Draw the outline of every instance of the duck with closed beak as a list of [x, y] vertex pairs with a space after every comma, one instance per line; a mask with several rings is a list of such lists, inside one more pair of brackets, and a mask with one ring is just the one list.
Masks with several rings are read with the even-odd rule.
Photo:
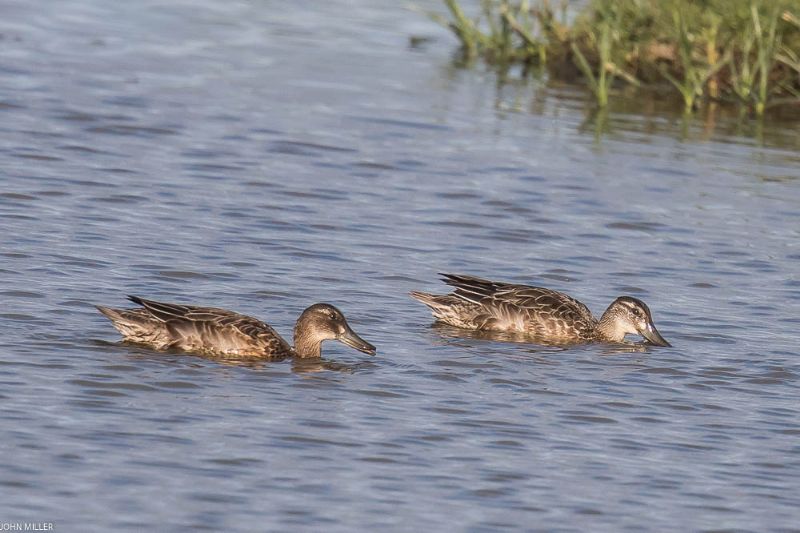
[[145, 345], [159, 350], [176, 349], [192, 353], [225, 357], [277, 359], [289, 357], [310, 358], [320, 358], [322, 351], [322, 343], [327, 340], [336, 340], [369, 355], [375, 355], [376, 348], [356, 334], [349, 325], [341, 311], [332, 305], [324, 303], [317, 303], [305, 309], [296, 322], [294, 329], [294, 347], [285, 341], [272, 327], [255, 318], [224, 309], [157, 302], [129, 295], [130, 300], [142, 307], [131, 309], [114, 309], [97, 305], [98, 310], [110, 319], [115, 328], [123, 335], [124, 340]]
[[561, 345], [594, 342], [623, 342], [627, 334], [638, 334], [655, 346], [671, 346], [661, 335], [655, 327], [650, 310], [645, 303], [635, 297], [621, 296], [612, 302], [600, 318], [596, 319], [584, 304], [566, 294], [546, 288], [492, 281], [468, 275], [440, 274], [445, 283], [455, 288], [450, 294], [440, 295], [412, 291], [410, 295], [430, 308], [434, 317], [444, 323], [464, 329], [525, 334], [536, 343]]

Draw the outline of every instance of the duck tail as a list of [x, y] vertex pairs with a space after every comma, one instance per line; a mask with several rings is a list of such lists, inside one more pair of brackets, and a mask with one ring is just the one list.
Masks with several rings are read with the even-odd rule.
[[105, 316], [110, 320], [112, 324], [126, 339], [139, 340], [144, 336], [148, 336], [152, 333], [154, 319], [149, 316], [143, 309], [115, 309], [103, 306], [97, 305], [95, 307]]
[[438, 305], [436, 301], [437, 295], [422, 292], [418, 291], [412, 291], [408, 293], [411, 297], [421, 302], [429, 307], [433, 309]]
[[451, 295], [438, 295], [415, 291], [411, 291], [409, 295], [429, 307], [432, 312], [433, 317], [440, 320], [448, 321], [457, 310], [458, 306], [462, 303], [456, 298]]
[[103, 306], [99, 305], [95, 305], [98, 311], [108, 318], [116, 327], [117, 322], [122, 321], [122, 313], [118, 310]]
[[480, 306], [464, 300], [453, 294], [437, 295], [415, 291], [409, 293], [411, 297], [421, 302], [430, 308], [434, 319], [438, 320], [453, 326], [469, 329], [475, 329], [474, 323], [474, 317], [480, 314], [481, 310]]

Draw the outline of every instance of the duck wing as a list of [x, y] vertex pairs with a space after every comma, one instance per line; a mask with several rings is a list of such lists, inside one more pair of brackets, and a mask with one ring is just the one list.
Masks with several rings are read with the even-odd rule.
[[563, 293], [550, 289], [525, 285], [496, 282], [473, 276], [452, 274], [441, 274], [444, 282], [454, 287], [454, 296], [481, 306], [507, 328], [522, 331], [529, 331], [535, 324], [546, 324], [556, 320], [569, 324], [576, 323], [590, 325], [594, 323], [594, 319], [589, 309], [581, 302]]
[[129, 295], [130, 300], [142, 306], [154, 318], [163, 322], [169, 333], [171, 342], [169, 347], [187, 351], [236, 356], [286, 357], [293, 354], [291, 347], [273, 328], [260, 320], [224, 309], [183, 305], [153, 301]]

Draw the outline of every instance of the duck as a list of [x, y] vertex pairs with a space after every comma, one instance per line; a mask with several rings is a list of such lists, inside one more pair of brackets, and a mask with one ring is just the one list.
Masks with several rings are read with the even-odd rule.
[[157, 350], [176, 349], [188, 353], [235, 358], [281, 359], [290, 357], [301, 358], [320, 358], [322, 354], [322, 343], [327, 340], [336, 340], [366, 354], [375, 355], [377, 349], [354, 332], [339, 309], [329, 303], [317, 303], [305, 309], [297, 320], [294, 329], [294, 346], [290, 345], [269, 325], [255, 318], [224, 309], [159, 302], [129, 295], [129, 300], [141, 307], [137, 308], [115, 309], [98, 305], [97, 309], [110, 320], [126, 341], [144, 345]]
[[611, 303], [599, 319], [595, 318], [586, 305], [566, 294], [547, 288], [493, 281], [469, 275], [439, 273], [442, 281], [455, 289], [452, 293], [440, 295], [416, 291], [410, 292], [410, 296], [429, 307], [435, 319], [452, 326], [469, 330], [522, 334], [535, 343], [556, 345], [581, 344], [594, 342], [623, 343], [627, 334], [640, 334], [650, 345], [671, 347], [655, 327], [650, 310], [644, 302], [631, 296], [620, 296]]

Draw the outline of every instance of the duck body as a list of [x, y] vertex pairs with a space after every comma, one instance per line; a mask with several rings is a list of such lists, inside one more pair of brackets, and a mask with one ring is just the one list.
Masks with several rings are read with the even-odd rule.
[[114, 309], [97, 305], [98, 310], [107, 317], [127, 341], [142, 344], [158, 350], [174, 349], [192, 353], [226, 357], [280, 359], [290, 357], [321, 357], [321, 342], [330, 339], [336, 339], [366, 353], [374, 354], [376, 349], [353, 332], [340, 311], [330, 304], [316, 304], [306, 309], [297, 321], [294, 332], [295, 347], [291, 346], [269, 325], [255, 318], [224, 309], [158, 302], [129, 295], [130, 300], [142, 307], [131, 309]]
[[622, 342], [627, 333], [640, 334], [653, 344], [669, 346], [654, 327], [649, 309], [641, 300], [627, 296], [618, 297], [609, 307], [600, 319], [596, 319], [584, 304], [564, 293], [547, 288], [492, 281], [468, 275], [441, 274], [443, 282], [455, 288], [451, 294], [440, 295], [411, 291], [411, 296], [429, 307], [436, 319], [453, 326], [471, 330], [517, 333], [529, 337], [533, 342], [558, 345], [594, 342]]

